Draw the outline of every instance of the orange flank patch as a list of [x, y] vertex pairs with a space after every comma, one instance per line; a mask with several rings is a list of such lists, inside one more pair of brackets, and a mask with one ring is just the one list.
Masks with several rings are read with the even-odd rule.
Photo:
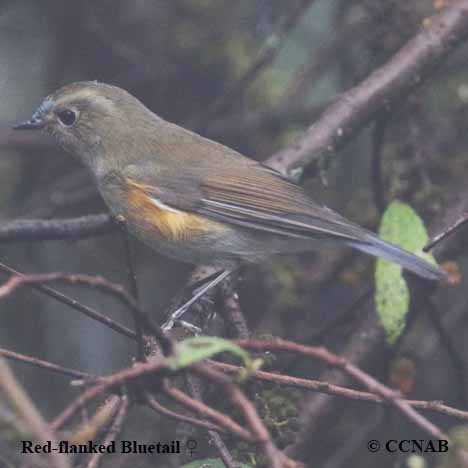
[[162, 236], [172, 241], [179, 241], [188, 239], [197, 232], [210, 229], [210, 224], [217, 224], [200, 216], [177, 210], [167, 207], [162, 203], [158, 203], [157, 199], [153, 198], [147, 193], [154, 188], [126, 179], [129, 188], [128, 193], [128, 201], [132, 209], [147, 222], [151, 224]]

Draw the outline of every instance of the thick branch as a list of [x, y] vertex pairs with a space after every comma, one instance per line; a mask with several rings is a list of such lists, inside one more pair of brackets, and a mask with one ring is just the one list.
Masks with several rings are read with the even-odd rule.
[[388, 108], [425, 80], [433, 69], [468, 36], [468, 0], [458, 0], [444, 12], [432, 18], [428, 26], [423, 27], [420, 32], [408, 42], [385, 64], [358, 85], [343, 94], [326, 109], [319, 120], [305, 132], [298, 144], [290, 146], [270, 157], [266, 162], [271, 166], [283, 171], [289, 171], [301, 166], [313, 164], [317, 166], [321, 157], [335, 152], [347, 143], [355, 134], [360, 129], [370, 121], [377, 111]]
[[0, 226], [0, 242], [11, 242], [28, 241], [78, 239], [96, 236], [109, 233], [117, 228], [110, 215], [106, 214], [99, 214], [67, 219], [44, 220], [42, 219], [15, 220], [8, 222], [3, 222]]

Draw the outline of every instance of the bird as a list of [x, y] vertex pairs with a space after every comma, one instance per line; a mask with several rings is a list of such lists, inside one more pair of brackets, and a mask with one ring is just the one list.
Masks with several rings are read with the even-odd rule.
[[326, 245], [344, 245], [397, 264], [420, 277], [436, 281], [446, 280], [446, 273], [438, 266], [381, 239], [377, 235], [313, 200], [304, 189], [273, 169], [230, 148], [163, 119], [124, 89], [108, 84], [92, 81], [84, 81], [63, 86], [45, 98], [30, 119], [13, 128], [21, 130], [39, 130], [53, 136], [65, 151], [79, 158], [92, 173], [100, 193], [112, 214], [125, 220], [128, 231], [156, 251], [180, 261], [197, 265], [208, 264], [228, 272], [244, 264], [261, 262], [276, 254], [290, 254], [319, 249]]

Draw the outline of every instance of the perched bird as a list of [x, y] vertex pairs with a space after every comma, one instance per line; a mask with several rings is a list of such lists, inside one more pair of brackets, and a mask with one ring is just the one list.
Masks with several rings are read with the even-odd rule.
[[65, 86], [45, 98], [30, 120], [14, 128], [21, 129], [39, 129], [54, 136], [65, 150], [79, 157], [94, 174], [100, 193], [113, 214], [123, 216], [130, 232], [157, 251], [185, 262], [213, 265], [229, 271], [242, 262], [259, 262], [274, 254], [298, 252], [316, 249], [325, 243], [346, 245], [396, 263], [418, 275], [433, 280], [442, 280], [446, 275], [437, 266], [380, 239], [373, 233], [351, 222], [328, 208], [317, 205], [304, 190], [273, 170], [229, 148], [162, 119], [123, 89], [98, 82], [80, 82]]

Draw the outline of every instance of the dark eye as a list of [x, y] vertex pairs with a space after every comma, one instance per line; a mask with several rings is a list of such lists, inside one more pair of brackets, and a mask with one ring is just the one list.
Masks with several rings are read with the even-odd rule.
[[65, 109], [58, 112], [57, 111], [57, 115], [59, 119], [62, 124], [68, 127], [72, 126], [75, 123], [76, 119], [76, 113], [73, 111], [69, 109]]

